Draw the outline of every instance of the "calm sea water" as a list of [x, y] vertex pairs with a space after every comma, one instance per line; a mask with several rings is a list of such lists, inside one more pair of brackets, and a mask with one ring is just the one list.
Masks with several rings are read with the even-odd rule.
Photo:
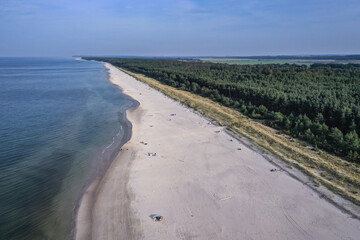
[[78, 61], [73, 59], [47, 58], [0, 58], [0, 239], [67, 239], [70, 233], [74, 209], [83, 191], [91, 179], [99, 172], [101, 162], [109, 163], [116, 154], [123, 143], [128, 140], [132, 127], [123, 115], [125, 110], [136, 105], [133, 100], [121, 93], [119, 89], [108, 81], [108, 73], [100, 62]]

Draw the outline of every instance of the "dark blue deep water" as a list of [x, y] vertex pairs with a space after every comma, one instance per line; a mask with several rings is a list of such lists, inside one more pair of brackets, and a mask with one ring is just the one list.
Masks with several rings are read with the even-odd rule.
[[74, 210], [82, 192], [94, 176], [99, 173], [101, 164], [110, 162], [121, 146], [130, 137], [131, 127], [123, 115], [125, 110], [136, 105], [133, 100], [121, 93], [119, 89], [108, 81], [108, 73], [101, 62], [81, 61], [69, 58], [0, 58], [0, 239], [67, 239], [70, 234]]

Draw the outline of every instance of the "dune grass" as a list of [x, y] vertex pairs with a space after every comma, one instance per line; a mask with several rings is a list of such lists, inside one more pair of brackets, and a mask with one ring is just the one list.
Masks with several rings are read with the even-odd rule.
[[231, 108], [223, 106], [211, 100], [189, 92], [177, 89], [161, 83], [154, 79], [135, 73], [120, 68], [120, 70], [130, 75], [167, 95], [204, 115], [210, 119], [215, 121], [220, 125], [225, 127], [238, 136], [247, 138], [257, 147], [273, 155], [287, 163], [289, 167], [295, 167], [313, 179], [314, 183], [323, 185], [333, 192], [352, 202], [357, 205], [360, 205], [360, 166], [329, 154], [323, 151], [314, 151], [307, 145], [286, 135], [277, 134], [276, 130], [251, 120], [239, 112]]

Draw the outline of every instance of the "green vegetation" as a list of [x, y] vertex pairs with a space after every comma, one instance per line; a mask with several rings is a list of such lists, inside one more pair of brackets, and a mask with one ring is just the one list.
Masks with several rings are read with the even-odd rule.
[[235, 65], [208, 63], [155, 59], [130, 59], [108, 58], [96, 58], [96, 60], [106, 61], [130, 71], [152, 77], [168, 85], [195, 93], [218, 102], [225, 106], [231, 107], [252, 118], [261, 119], [268, 125], [278, 129], [297, 138], [305, 140], [313, 144], [317, 148], [321, 148], [354, 162], [360, 163], [360, 141], [359, 137], [360, 129], [360, 65], [352, 64], [314, 64], [309, 67], [296, 65]]

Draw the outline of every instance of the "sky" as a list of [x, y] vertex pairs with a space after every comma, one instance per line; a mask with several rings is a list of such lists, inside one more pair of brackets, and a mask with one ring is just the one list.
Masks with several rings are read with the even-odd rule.
[[62, 56], [85, 55], [160, 56], [232, 56], [334, 54], [360, 54], [360, 0], [354, 0], [160, 0], [0, 0], [0, 56]]

